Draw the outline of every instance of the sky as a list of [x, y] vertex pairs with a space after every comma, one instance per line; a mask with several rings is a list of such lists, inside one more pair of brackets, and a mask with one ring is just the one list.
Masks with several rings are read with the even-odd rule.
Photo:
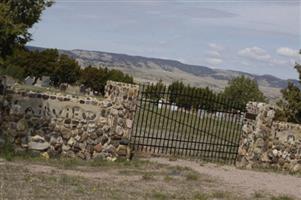
[[32, 28], [33, 40], [29, 45], [70, 50], [75, 49], [93, 50], [159, 58], [174, 59], [187, 64], [201, 65], [213, 68], [237, 70], [261, 75], [270, 74], [284, 79], [299, 78], [293, 66], [300, 58], [298, 51], [301, 47], [301, 0], [159, 0], [57, 0], [53, 6], [44, 11], [41, 21]]

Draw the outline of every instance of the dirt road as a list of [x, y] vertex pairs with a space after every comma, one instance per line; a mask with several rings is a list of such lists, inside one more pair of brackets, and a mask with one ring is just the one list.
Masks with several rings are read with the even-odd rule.
[[275, 194], [280, 195], [282, 194], [294, 196], [297, 198], [301, 199], [301, 178], [296, 176], [289, 175], [285, 175], [271, 172], [261, 172], [248, 170], [244, 170], [238, 169], [232, 166], [223, 166], [212, 164], [208, 164], [200, 165], [200, 163], [193, 161], [182, 160], [170, 161], [165, 158], [150, 158], [151, 161], [157, 162], [162, 164], [166, 164], [174, 166], [188, 167], [201, 174], [205, 174], [221, 180], [227, 184], [232, 186], [234, 191], [235, 190], [238, 192], [243, 193], [249, 196], [254, 192], [263, 191], [270, 194]]

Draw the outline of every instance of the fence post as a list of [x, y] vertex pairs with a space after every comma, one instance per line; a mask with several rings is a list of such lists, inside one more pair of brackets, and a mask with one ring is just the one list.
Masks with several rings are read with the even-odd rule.
[[240, 167], [252, 168], [255, 164], [260, 164], [269, 161], [268, 156], [270, 147], [269, 147], [272, 143], [269, 141], [273, 140], [272, 131], [273, 120], [275, 115], [275, 110], [273, 106], [263, 103], [249, 102], [246, 107], [247, 112], [243, 127], [243, 131], [240, 143], [236, 165]]

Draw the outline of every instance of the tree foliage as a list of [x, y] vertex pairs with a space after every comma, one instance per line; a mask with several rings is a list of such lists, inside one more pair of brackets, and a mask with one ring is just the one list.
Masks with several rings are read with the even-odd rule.
[[64, 54], [62, 55], [61, 55], [55, 68], [54, 69], [53, 73], [51, 75], [50, 80], [51, 78], [51, 82], [54, 86], [58, 86], [63, 83], [73, 84], [77, 82], [80, 78], [80, 67], [78, 63], [73, 59]]
[[80, 82], [87, 87], [91, 88], [93, 90], [101, 93], [104, 94], [104, 89], [107, 81], [110, 80], [121, 82], [129, 83], [133, 83], [133, 78], [130, 76], [118, 70], [109, 70], [106, 68], [98, 68], [89, 66], [81, 71], [80, 78]]
[[109, 70], [106, 68], [86, 67], [88, 68], [81, 69], [77, 61], [70, 57], [64, 54], [60, 55], [57, 49], [48, 49], [41, 51], [30, 51], [26, 49], [20, 48], [16, 48], [11, 55], [7, 57], [2, 68], [0, 65], [0, 73], [8, 75], [18, 79], [22, 81], [28, 76], [35, 78], [34, 84], [37, 80], [43, 76], [50, 76], [51, 84], [57, 87], [63, 83], [73, 84], [80, 83], [91, 89], [100, 93], [104, 93], [104, 88], [108, 80], [110, 80], [128, 83], [133, 83], [133, 78], [130, 76], [118, 70]]
[[[278, 108], [277, 112], [276, 113], [276, 119], [278, 120], [291, 122], [296, 123], [301, 123], [301, 93], [300, 86], [294, 85], [293, 83], [289, 82], [287, 88], [281, 90], [282, 95], [282, 99], [277, 102]], [[297, 63], [295, 67], [299, 74], [299, 81], [301, 84], [301, 65]], [[301, 49], [299, 53], [301, 54]]]
[[20, 48], [16, 48], [11, 55], [6, 58], [2, 67], [2, 73], [9, 75], [22, 81], [26, 76], [35, 77], [35, 81], [43, 76], [51, 76], [59, 62], [60, 57], [56, 49], [49, 49], [42, 51], [30, 51], [26, 49]]
[[278, 120], [292, 122], [297, 123], [301, 123], [301, 91], [297, 86], [290, 82], [288, 85], [288, 87], [282, 90], [281, 91], [282, 95], [282, 99], [277, 102], [277, 106], [278, 105], [280, 109], [276, 112], [276, 117]]
[[24, 46], [27, 42], [31, 40], [31, 35], [28, 31], [35, 23], [39, 21], [42, 13], [46, 8], [52, 5], [53, 1], [47, 0], [2, 0], [0, 3], [0, 58], [3, 60], [6, 56], [11, 54], [16, 47], [18, 48]]
[[147, 98], [152, 99], [156, 101], [158, 101], [164, 98], [164, 93], [166, 92], [166, 88], [167, 88], [165, 84], [164, 84], [162, 80], [159, 80], [156, 84], [152, 84], [146, 87], [145, 91], [144, 92], [144, 93], [146, 97]]
[[167, 87], [161, 80], [155, 84], [147, 86], [144, 92], [146, 98], [152, 99], [156, 101], [162, 100], [186, 109], [197, 109], [204, 108], [202, 109], [212, 110], [215, 105], [212, 99], [217, 98], [218, 94], [215, 93], [207, 87], [205, 88], [201, 88], [193, 87], [189, 85], [185, 85], [182, 81], [176, 81], [171, 84]]
[[235, 78], [230, 81], [229, 81], [228, 85], [225, 89], [223, 94], [226, 98], [230, 100], [238, 103], [241, 105], [245, 105], [250, 101], [264, 102], [266, 101], [266, 97], [264, 95], [259, 89], [258, 85], [256, 81], [251, 79], [244, 76], [240, 76]]

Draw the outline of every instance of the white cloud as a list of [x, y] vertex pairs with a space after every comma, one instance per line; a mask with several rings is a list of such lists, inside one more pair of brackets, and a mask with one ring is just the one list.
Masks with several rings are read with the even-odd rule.
[[207, 51], [207, 55], [211, 57], [214, 57], [217, 58], [215, 57], [220, 58], [221, 57], [221, 53], [217, 51], [212, 50], [208, 50], [210, 51]]
[[218, 65], [222, 63], [224, 61], [222, 59], [218, 58], [207, 58], [206, 61], [208, 64], [213, 65]]
[[259, 61], [263, 61], [265, 62], [270, 61], [271, 57], [265, 50], [259, 47], [249, 47], [251, 48], [246, 48], [239, 51], [238, 54], [239, 55], [246, 58], [255, 60]]
[[293, 49], [286, 47], [280, 47], [282, 48], [278, 48], [276, 51], [279, 55], [289, 57], [298, 57], [298, 50]]
[[283, 65], [281, 66], [290, 65], [288, 61], [287, 60], [277, 59], [271, 59], [270, 62], [271, 65], [281, 65], [279, 66]]
[[224, 47], [220, 45], [213, 43], [209, 43], [208, 46], [212, 49], [216, 51], [220, 51], [224, 50]]

